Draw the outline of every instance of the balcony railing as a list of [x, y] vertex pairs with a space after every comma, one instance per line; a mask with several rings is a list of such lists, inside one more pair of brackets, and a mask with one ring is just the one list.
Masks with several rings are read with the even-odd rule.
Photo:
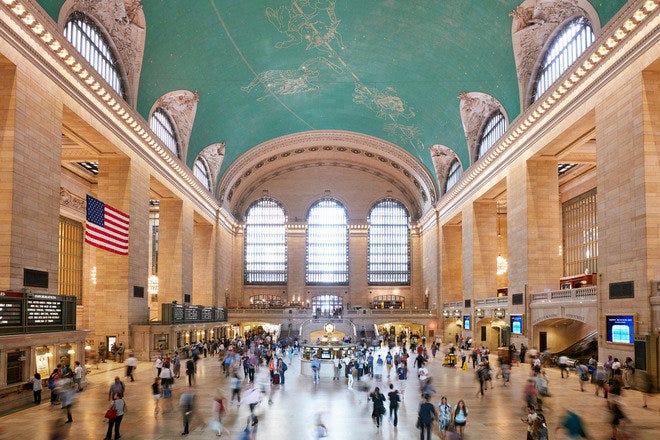
[[490, 298], [479, 299], [475, 300], [475, 307], [500, 307], [508, 305], [508, 297], [492, 297]]
[[597, 295], [597, 286], [590, 286], [586, 287], [542, 292], [533, 293], [531, 296], [531, 302], [535, 303], [544, 302], [542, 303], [563, 302], [595, 302]]
[[453, 302], [443, 303], [443, 309], [451, 309], [462, 308], [463, 306], [463, 302], [461, 301], [455, 301], [457, 302]]
[[[360, 309], [343, 310], [342, 316], [332, 317], [317, 317], [323, 320], [331, 319], [334, 320], [344, 317], [368, 317], [395, 316], [403, 317], [406, 316], [420, 316], [430, 317], [434, 316], [433, 310], [425, 309], [375, 309], [364, 308]], [[229, 318], [233, 318], [245, 316], [258, 316], [276, 318], [302, 318], [306, 317], [313, 318], [314, 315], [311, 309], [300, 309], [296, 308], [278, 309], [267, 309], [242, 308], [238, 309], [228, 309]]]

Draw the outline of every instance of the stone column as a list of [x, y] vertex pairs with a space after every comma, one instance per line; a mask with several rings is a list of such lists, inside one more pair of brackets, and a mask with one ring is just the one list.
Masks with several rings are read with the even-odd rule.
[[2, 177], [0, 184], [0, 289], [11, 289], [20, 290], [23, 286], [24, 268], [46, 272], [48, 276], [48, 287], [40, 288], [29, 286], [29, 290], [57, 293], [58, 285], [58, 246], [60, 199], [59, 195], [61, 166], [62, 104], [53, 91], [0, 56], [0, 158], [0, 173]]
[[[147, 289], [148, 274], [149, 210], [149, 174], [144, 166], [126, 157], [109, 157], [101, 156], [99, 160], [98, 184], [96, 198], [130, 216], [129, 237], [129, 255], [119, 255], [85, 244], [85, 252], [94, 252], [97, 271], [97, 281], [94, 298], [90, 298], [89, 311], [95, 345], [104, 340], [106, 336], [117, 336], [117, 342], [121, 342], [130, 349], [129, 332], [129, 324], [145, 322], [148, 318]], [[142, 298], [134, 296], [135, 286], [144, 288], [144, 294]]]
[[189, 203], [176, 198], [162, 198], [160, 202], [159, 237], [159, 304], [170, 303], [176, 300], [179, 304], [183, 303], [184, 294], [191, 294], [191, 304], [196, 304], [197, 300], [192, 295], [192, 284], [193, 244], [194, 240], [193, 227], [193, 209]]
[[287, 243], [288, 265], [288, 272], [287, 276], [288, 282], [288, 291], [289, 299], [295, 295], [296, 300], [299, 296], [303, 304], [305, 304], [306, 299], [312, 299], [306, 297], [307, 293], [305, 282], [305, 262], [306, 230], [302, 227], [297, 227], [297, 224], [292, 224], [287, 226]]

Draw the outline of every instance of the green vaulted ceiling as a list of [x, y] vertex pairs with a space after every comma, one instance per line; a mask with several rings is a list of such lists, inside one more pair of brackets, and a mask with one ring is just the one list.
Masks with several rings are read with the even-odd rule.
[[[166, 92], [182, 89], [199, 92], [200, 97], [186, 161], [191, 166], [199, 151], [210, 144], [226, 141], [225, 169], [244, 152], [263, 142], [283, 135], [310, 130], [348, 130], [381, 138], [407, 149], [431, 171], [433, 167], [428, 147], [441, 143], [455, 150], [466, 167], [470, 163], [459, 111], [458, 95], [462, 91], [478, 91], [492, 95], [504, 106], [511, 121], [520, 113], [517, 79], [511, 40], [511, 12], [522, 0], [143, 0], [147, 36], [138, 99], [138, 110], [146, 119], [154, 102]], [[624, 0], [591, 0], [603, 26], [625, 4]], [[55, 21], [63, 1], [38, 0]]]

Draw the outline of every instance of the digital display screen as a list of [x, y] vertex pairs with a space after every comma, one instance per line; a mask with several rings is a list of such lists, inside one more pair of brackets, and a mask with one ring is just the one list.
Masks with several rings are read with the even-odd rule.
[[521, 315], [512, 315], [510, 316], [511, 322], [511, 333], [514, 334], [522, 334], [523, 332], [523, 316]]
[[632, 344], [634, 343], [633, 334], [634, 336], [634, 315], [610, 315], [606, 317], [606, 334], [608, 342]]
[[463, 318], [463, 326], [464, 330], [470, 330], [471, 328], [471, 316], [469, 315], [464, 315]]
[[0, 326], [22, 326], [22, 297], [23, 297], [22, 293], [10, 292], [0, 292]]
[[32, 299], [27, 299], [27, 325], [61, 325], [63, 322], [62, 300], [58, 296], [52, 295], [45, 295], [35, 294]]

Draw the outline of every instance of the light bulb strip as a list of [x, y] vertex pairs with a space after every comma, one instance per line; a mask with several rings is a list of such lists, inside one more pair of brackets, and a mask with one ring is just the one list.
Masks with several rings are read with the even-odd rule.
[[658, 0], [648, 0], [639, 8], [615, 30], [607, 37], [601, 37], [605, 42], [596, 47], [593, 43], [581, 57], [584, 61], [573, 69], [563, 73], [561, 78], [568, 78], [563, 81], [557, 80], [557, 86], [553, 91], [548, 90], [545, 94], [546, 98], [539, 103], [534, 103], [537, 107], [530, 106], [528, 111], [532, 112], [515, 127], [511, 126], [507, 131], [489, 150], [489, 154], [484, 156], [467, 172], [459, 180], [443, 198], [447, 202], [453, 199], [475, 179], [491, 163], [515, 143], [521, 135], [536, 123], [547, 111], [556, 106], [566, 93], [577, 84], [586, 78], [588, 72], [592, 70], [612, 54], [612, 50], [630, 35], [631, 31], [638, 27], [639, 23], [647, 19], [658, 6]]
[[[83, 67], [88, 61], [76, 58], [81, 55], [76, 51], [69, 52], [64, 46], [70, 46], [59, 30], [46, 31], [48, 24], [39, 21], [40, 14], [36, 11], [30, 13], [25, 4], [19, 0], [1, 0], [3, 6], [20, 20], [16, 21], [21, 24], [37, 36], [42, 44], [60, 59], [61, 63], [90, 91], [115, 114], [123, 125], [129, 128], [137, 136], [136, 143], [141, 145], [144, 149], [151, 150], [161, 157], [179, 177], [195, 190], [211, 207], [215, 212], [219, 207], [217, 200], [209, 194], [207, 190], [200, 185], [196, 179], [192, 179], [189, 172], [174, 161], [167, 148], [162, 149], [160, 140], [151, 133], [147, 123], [136, 113], [131, 116], [132, 110], [123, 99], [117, 96], [114, 90], [108, 92], [101, 83]], [[62, 38], [61, 42], [58, 38]]]

